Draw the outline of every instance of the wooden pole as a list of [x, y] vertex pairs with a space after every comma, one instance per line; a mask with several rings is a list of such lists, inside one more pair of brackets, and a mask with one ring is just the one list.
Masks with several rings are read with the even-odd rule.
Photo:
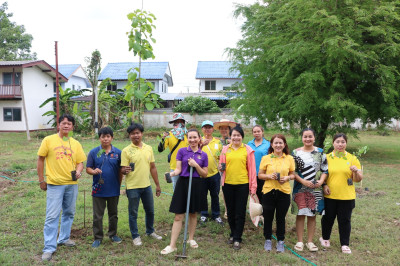
[[[29, 142], [31, 140], [30, 136], [29, 127], [28, 119], [26, 110], [26, 106], [24, 94], [23, 85], [23, 75], [21, 70], [20, 85], [20, 86], [22, 101], [23, 109], [25, 124], [26, 129], [27, 139]], [[13, 74], [13, 81], [14, 79], [14, 73]], [[13, 71], [14, 72], [14, 68]], [[14, 84], [15, 86], [15, 83]]]
[[85, 197], [85, 189], [84, 191], [84, 228], [86, 228], [85, 224], [86, 220], [86, 215], [85, 214], [86, 210]]
[[55, 41], [55, 51], [56, 69], [56, 117], [57, 129], [56, 129], [58, 132], [59, 124], [59, 119], [60, 115], [59, 110], [59, 80], [58, 63], [58, 43], [59, 42]]

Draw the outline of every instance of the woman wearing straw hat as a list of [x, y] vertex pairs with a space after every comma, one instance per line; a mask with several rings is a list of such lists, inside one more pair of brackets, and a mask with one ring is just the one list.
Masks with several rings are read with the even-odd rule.
[[[170, 164], [170, 173], [176, 168], [176, 156], [179, 149], [184, 147], [188, 147], [188, 143], [186, 134], [187, 130], [185, 126], [186, 121], [184, 117], [181, 113], [175, 113], [169, 123], [173, 125], [173, 129], [168, 132], [164, 132], [162, 139], [158, 146], [158, 151], [161, 152], [168, 148], [170, 152], [168, 156], [168, 161]], [[171, 176], [173, 185], [173, 189], [175, 189], [176, 183], [179, 177], [180, 176]]]
[[236, 126], [237, 123], [226, 119], [222, 119], [218, 122], [215, 122], [214, 125], [214, 129], [219, 131], [221, 135], [221, 139], [220, 139], [223, 145], [227, 145], [231, 143], [230, 136], [229, 137], [230, 131], [231, 129]]

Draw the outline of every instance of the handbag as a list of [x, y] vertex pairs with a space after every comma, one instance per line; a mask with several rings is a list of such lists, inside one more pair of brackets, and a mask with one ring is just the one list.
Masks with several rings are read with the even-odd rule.
[[179, 139], [177, 143], [173, 148], [169, 154], [168, 153], [167, 160], [169, 164], [171, 160], [171, 156], [172, 154], [178, 146], [180, 144], [181, 140]]

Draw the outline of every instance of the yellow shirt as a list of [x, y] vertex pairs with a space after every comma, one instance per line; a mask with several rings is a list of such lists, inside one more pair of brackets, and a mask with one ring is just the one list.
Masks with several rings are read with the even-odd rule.
[[326, 183], [330, 189], [331, 192], [330, 195], [325, 195], [326, 198], [341, 200], [351, 200], [356, 198], [355, 185], [348, 186], [347, 179], [352, 177], [352, 172], [349, 167], [353, 165], [360, 169], [361, 167], [359, 160], [353, 155], [349, 153], [345, 152], [344, 156], [340, 158], [331, 153], [327, 155], [328, 167], [328, 177]]
[[128, 146], [123, 149], [121, 155], [121, 166], [129, 166], [130, 163], [135, 163], [134, 171], [129, 173], [125, 178], [127, 190], [128, 189], [144, 188], [150, 186], [150, 163], [155, 162], [154, 155], [152, 147], [142, 142], [142, 147], [138, 147], [132, 143]]
[[232, 144], [229, 144], [229, 148], [227, 149], [226, 156], [226, 176], [225, 183], [234, 185], [241, 184], [245, 184], [249, 183], [249, 180], [247, 166], [247, 152], [246, 148], [243, 143], [236, 151], [233, 147], [232, 149]]
[[222, 144], [220, 140], [216, 138], [213, 137], [211, 141], [205, 146], [201, 149], [207, 154], [208, 158], [208, 173], [207, 177], [215, 176], [218, 172], [218, 168], [219, 156], [222, 149]]
[[57, 185], [68, 185], [77, 184], [77, 181], [72, 181], [71, 171], [76, 170], [76, 165], [85, 161], [86, 160], [86, 156], [80, 143], [76, 140], [71, 137], [69, 140], [65, 141], [57, 134], [53, 134], [44, 138], [38, 151], [37, 155], [39, 156], [46, 157], [45, 162], [47, 182], [48, 184]]
[[[181, 140], [181, 141], [174, 151], [171, 156], [170, 165], [170, 169], [174, 170], [175, 168], [176, 170], [176, 156], [179, 149], [184, 147], [188, 147], [188, 142], [186, 134], [184, 137], [184, 140]], [[165, 138], [164, 145], [164, 149], [169, 148], [169, 152], [172, 151], [172, 150], [178, 142], [178, 139], [170, 132], [169, 131], [169, 136]]]
[[[287, 155], [283, 153], [283, 155], [278, 158], [272, 155], [274, 154], [270, 154], [263, 156], [260, 165], [260, 169], [264, 170], [268, 176], [269, 175], [275, 173], [280, 173], [280, 177], [288, 176], [290, 172], [295, 170], [295, 163], [293, 158], [291, 155]], [[263, 185], [262, 193], [266, 194], [267, 193], [274, 189], [279, 190], [284, 193], [288, 194], [292, 193], [291, 192], [290, 182], [286, 182], [282, 184], [276, 180], [272, 180], [268, 179], [269, 180], [265, 180], [264, 187]]]

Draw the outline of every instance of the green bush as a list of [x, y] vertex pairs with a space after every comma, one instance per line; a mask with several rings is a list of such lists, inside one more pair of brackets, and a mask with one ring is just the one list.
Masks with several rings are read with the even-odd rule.
[[203, 97], [199, 96], [198, 97], [190, 96], [188, 97], [187, 97], [182, 101], [174, 108], [174, 112], [179, 112], [190, 113], [191, 115], [195, 114], [212, 113], [220, 113], [221, 109], [217, 106], [216, 102], [213, 101], [208, 98]]

